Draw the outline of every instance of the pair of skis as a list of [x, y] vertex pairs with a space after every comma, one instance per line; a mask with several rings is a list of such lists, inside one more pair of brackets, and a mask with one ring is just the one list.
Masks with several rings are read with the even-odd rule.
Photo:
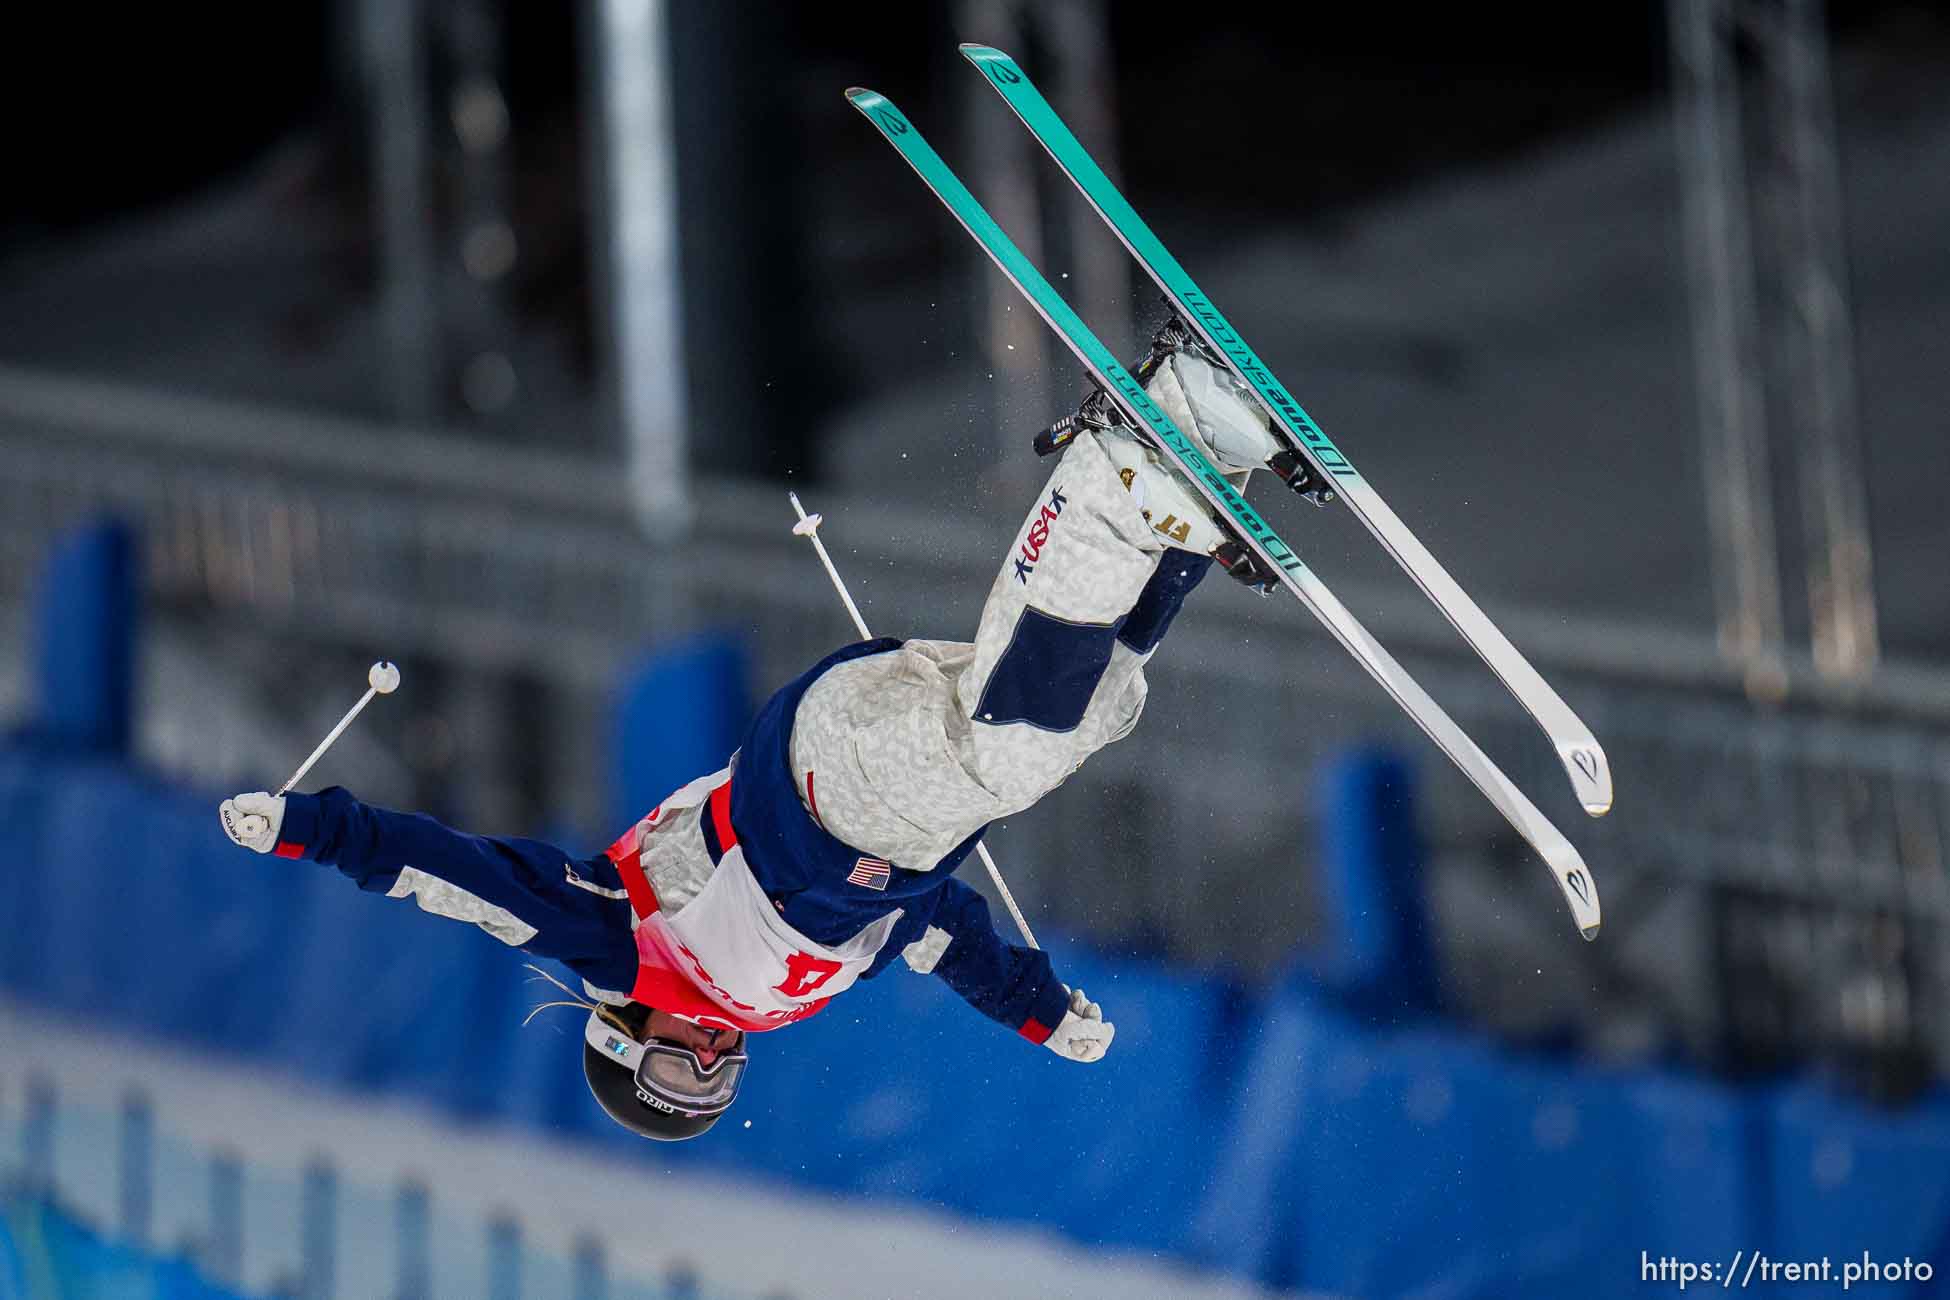
[[[1379, 643], [1159, 407], [1004, 232], [893, 103], [874, 91], [847, 90], [847, 99], [880, 130], [1085, 366], [1124, 421], [1177, 464], [1246, 548], [1302, 602], [1524, 837], [1552, 871], [1584, 938], [1595, 938], [1601, 919], [1596, 884], [1576, 849]], [[1126, 201], [1014, 60], [998, 49], [969, 44], [960, 51], [989, 81], [1151, 276], [1186, 323], [1255, 395], [1274, 421], [1275, 432], [1339, 495], [1528, 710], [1551, 739], [1585, 812], [1598, 817], [1612, 806], [1608, 761], [1591, 732], [1492, 623], [1274, 377]]]

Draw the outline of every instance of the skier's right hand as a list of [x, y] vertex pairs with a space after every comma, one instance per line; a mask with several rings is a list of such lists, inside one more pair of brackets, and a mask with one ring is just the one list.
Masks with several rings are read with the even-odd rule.
[[276, 848], [285, 808], [285, 798], [261, 791], [239, 794], [222, 802], [219, 811], [224, 832], [235, 843], [259, 853], [270, 853]]
[[1087, 1063], [1101, 1060], [1114, 1038], [1115, 1025], [1103, 1019], [1101, 1007], [1087, 998], [1081, 988], [1070, 991], [1070, 1003], [1062, 1020], [1045, 1041], [1044, 1045], [1066, 1059]]

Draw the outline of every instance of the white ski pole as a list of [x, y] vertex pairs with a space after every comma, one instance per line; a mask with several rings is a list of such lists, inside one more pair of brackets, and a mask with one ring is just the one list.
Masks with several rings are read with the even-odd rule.
[[[795, 491], [787, 494], [798, 518], [793, 530], [794, 534], [806, 537], [811, 543], [862, 639], [871, 639], [872, 635], [818, 535], [818, 529], [823, 521], [822, 515], [806, 513]], [[1040, 947], [985, 843], [977, 841], [976, 849], [1004, 903], [1028, 945], [1034, 950]]]
[[[369, 668], [367, 690], [345, 714], [297, 769], [275, 792], [278, 797], [288, 793], [326, 752], [377, 694], [389, 694], [398, 688], [401, 678], [398, 668], [390, 661], [378, 661]], [[262, 815], [252, 814], [240, 820], [239, 830], [247, 839], [261, 834], [265, 827]]]

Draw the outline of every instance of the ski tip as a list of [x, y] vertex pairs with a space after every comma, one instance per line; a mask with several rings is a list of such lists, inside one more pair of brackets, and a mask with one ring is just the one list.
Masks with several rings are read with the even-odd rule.
[[1569, 906], [1573, 921], [1582, 936], [1588, 941], [1595, 937], [1601, 924], [1602, 914], [1595, 877], [1566, 842], [1563, 846], [1568, 855], [1566, 860], [1552, 864], [1565, 900]]
[[1007, 59], [1011, 56], [993, 46], [974, 42], [963, 42], [957, 47], [961, 53], [972, 60], [978, 60], [982, 58], [998, 58]]
[[1601, 747], [1587, 735], [1572, 743], [1560, 743], [1559, 755], [1583, 811], [1591, 817], [1601, 817], [1609, 812], [1613, 803], [1613, 783], [1608, 759]]
[[844, 94], [846, 99], [857, 104], [864, 99], [881, 97], [876, 92], [864, 87], [855, 86], [845, 89]]

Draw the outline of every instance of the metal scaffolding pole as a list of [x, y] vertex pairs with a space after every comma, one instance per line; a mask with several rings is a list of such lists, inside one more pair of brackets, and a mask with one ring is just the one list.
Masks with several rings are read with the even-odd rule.
[[1669, 0], [1669, 17], [1675, 88], [1675, 124], [1681, 174], [1689, 291], [1719, 639], [1723, 654], [1742, 667], [1751, 691], [1776, 695], [1785, 687], [1785, 650], [1770, 455], [1758, 341], [1759, 321], [1745, 172], [1739, 86], [1731, 44], [1734, 18], [1730, 0]]
[[[1048, 330], [1008, 283], [993, 273], [986, 260], [971, 256], [969, 264], [978, 278], [979, 328], [991, 383], [989, 407], [995, 444], [994, 473], [1006, 484], [1040, 474], [1021, 454], [1026, 432], [1051, 418], [1050, 409], [1056, 401]], [[960, 80], [971, 183], [987, 208], [1028, 257], [1056, 277], [1062, 272], [1047, 267], [1042, 196], [1038, 185], [1036, 144], [1005, 112], [994, 112], [993, 95], [979, 78]], [[961, 0], [957, 12], [957, 37], [1020, 49], [1030, 14], [1021, 0]]]
[[1774, 225], [1781, 288], [1776, 310], [1783, 405], [1796, 432], [1814, 657], [1818, 671], [1837, 678], [1862, 679], [1873, 673], [1879, 654], [1870, 529], [1856, 394], [1852, 326], [1840, 208], [1840, 189], [1827, 42], [1820, 0], [1782, 0], [1759, 7], [1749, 21], [1766, 52], [1772, 132], [1770, 192], [1778, 218]]
[[590, 0], [593, 10], [587, 65], [595, 83], [600, 148], [597, 157], [598, 282], [603, 286], [607, 326], [606, 367], [622, 441], [632, 496], [642, 526], [652, 538], [669, 539], [685, 533], [691, 520], [687, 429], [688, 407], [679, 252], [672, 80], [666, 0]]
[[359, 45], [373, 162], [373, 207], [380, 261], [380, 311], [386, 346], [382, 351], [390, 413], [402, 422], [427, 423], [438, 414], [439, 360], [435, 314], [437, 283], [430, 219], [432, 207], [429, 185], [424, 34], [418, 0], [359, 0]]
[[[1785, 652], [1768, 412], [1791, 430], [1814, 661], [1821, 675], [1855, 683], [1872, 675], [1879, 657], [1869, 513], [1856, 401], [1852, 329], [1840, 211], [1840, 188], [1827, 44], [1820, 0], [1672, 0], [1669, 6], [1694, 334], [1722, 649], [1745, 667], [1751, 688], [1768, 693], [1781, 688]], [[1743, 105], [1742, 77], [1754, 90]]]
[[[1108, 0], [1070, 0], [1061, 4], [1038, 6], [1033, 12], [1043, 32], [1042, 54], [1051, 67], [1054, 102], [1063, 117], [1120, 185], [1115, 84], [1110, 55]], [[1068, 297], [1094, 329], [1118, 347], [1137, 319], [1132, 292], [1132, 262], [1087, 203], [1071, 200], [1061, 205], [1066, 221], [1073, 279], [1064, 286]]]
[[505, 420], [517, 414], [521, 380], [516, 360], [516, 328], [506, 305], [507, 284], [519, 254], [512, 209], [513, 167], [510, 114], [504, 87], [505, 11], [489, 0], [450, 0], [440, 8], [436, 32], [453, 76], [446, 109], [454, 146], [451, 165], [456, 181], [460, 276], [447, 276], [460, 394], [469, 412], [483, 421]]

